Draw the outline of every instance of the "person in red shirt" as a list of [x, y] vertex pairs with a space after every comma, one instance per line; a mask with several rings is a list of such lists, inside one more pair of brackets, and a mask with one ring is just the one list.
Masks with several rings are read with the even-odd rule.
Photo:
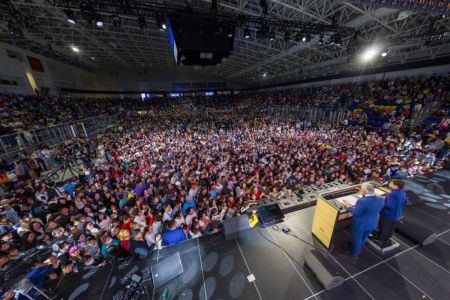
[[131, 218], [127, 215], [125, 216], [124, 217], [123, 222], [121, 226], [121, 229], [128, 230], [130, 232], [131, 232], [131, 228], [132, 224]]

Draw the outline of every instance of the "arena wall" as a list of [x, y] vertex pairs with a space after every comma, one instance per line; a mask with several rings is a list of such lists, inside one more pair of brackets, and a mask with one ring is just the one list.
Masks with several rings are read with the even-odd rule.
[[[92, 73], [67, 64], [61, 63], [38, 54], [26, 50], [2, 43], [0, 43], [0, 92], [5, 93], [34, 94], [34, 86], [39, 88], [48, 87], [51, 94], [58, 94], [60, 89], [64, 87], [82, 89], [97, 89], [96, 76]], [[29, 61], [27, 57], [37, 58], [42, 64], [43, 72], [32, 69]], [[7, 84], [8, 81], [14, 82], [16, 84]]]

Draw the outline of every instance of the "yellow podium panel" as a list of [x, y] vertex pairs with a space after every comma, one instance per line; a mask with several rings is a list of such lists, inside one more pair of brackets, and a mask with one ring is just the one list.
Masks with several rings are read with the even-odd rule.
[[312, 232], [315, 237], [328, 249], [329, 249], [334, 231], [335, 225], [339, 214], [339, 210], [320, 197], [318, 197], [312, 227]]

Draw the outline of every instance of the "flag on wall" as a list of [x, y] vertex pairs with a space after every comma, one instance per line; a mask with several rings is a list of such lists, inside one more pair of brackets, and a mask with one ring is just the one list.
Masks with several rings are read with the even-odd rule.
[[40, 59], [33, 57], [27, 56], [28, 61], [32, 70], [38, 71], [40, 72], [44, 72], [43, 64], [42, 63]]

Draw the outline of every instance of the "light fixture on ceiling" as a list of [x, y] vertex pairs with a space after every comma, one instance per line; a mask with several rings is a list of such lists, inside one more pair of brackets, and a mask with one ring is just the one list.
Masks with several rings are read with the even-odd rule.
[[304, 38], [306, 39], [302, 40], [306, 43], [310, 42], [311, 40], [312, 39], [310, 34], [306, 34]]
[[276, 36], [275, 35], [275, 31], [271, 30], [273, 31], [270, 31], [269, 35], [269, 39], [270, 41], [274, 41]]
[[103, 27], [104, 24], [102, 20], [100, 15], [97, 15], [96, 18], [95, 22], [96, 26], [100, 28]]
[[382, 57], [385, 57], [389, 54], [385, 51], [383, 51], [381, 54]]
[[247, 28], [244, 29], [244, 33], [243, 35], [245, 39], [249, 39], [251, 34], [249, 29]]
[[95, 57], [91, 56], [90, 58], [91, 60], [95, 60]]
[[267, 72], [264, 72], [262, 76], [265, 77], [267, 77]]
[[157, 25], [160, 31], [165, 31], [167, 28], [166, 19], [163, 13], [159, 11], [157, 12], [156, 13], [155, 17], [157, 24]]
[[76, 20], [74, 14], [74, 13], [71, 9], [67, 9], [66, 11], [65, 9], [66, 18], [67, 16], [67, 21], [68, 23], [74, 25], [72, 24], [76, 24]]
[[362, 53], [362, 54], [361, 58], [363, 62], [369, 62], [373, 60], [380, 52], [380, 49], [376, 46], [372, 46], [368, 48]]
[[73, 52], [78, 53], [80, 52], [80, 49], [79, 48], [75, 46], [71, 46], [70, 48], [71, 48]]

